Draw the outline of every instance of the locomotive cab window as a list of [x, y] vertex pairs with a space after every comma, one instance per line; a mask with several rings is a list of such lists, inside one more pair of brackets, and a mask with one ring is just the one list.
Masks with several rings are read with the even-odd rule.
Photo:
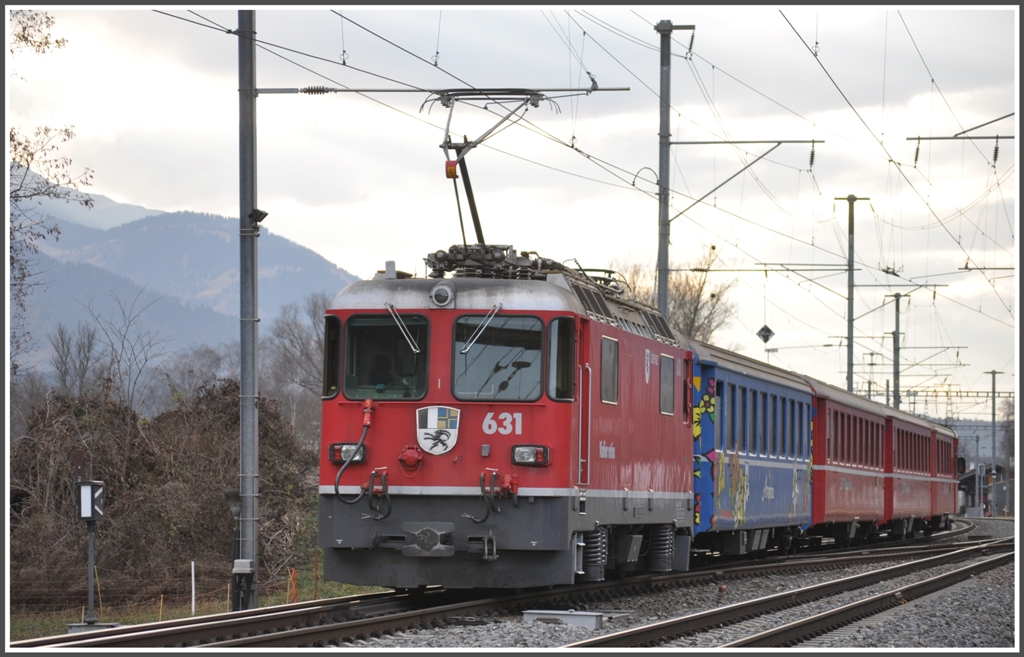
[[453, 393], [456, 399], [474, 401], [481, 400], [534, 401], [540, 398], [542, 390], [542, 363], [543, 323], [535, 317], [495, 315], [488, 322], [485, 316], [465, 316], [458, 318], [455, 324], [453, 382]]
[[575, 367], [575, 324], [572, 318], [566, 317], [553, 319], [550, 324], [549, 332], [547, 393], [551, 399], [561, 401], [572, 401], [574, 397]]
[[427, 390], [427, 319], [418, 315], [398, 315], [404, 326], [400, 326], [392, 316], [356, 316], [347, 321], [344, 388], [345, 397], [352, 399], [421, 399]]
[[340, 379], [341, 321], [337, 316], [327, 315], [325, 319], [324, 373], [322, 397], [326, 399], [335, 397], [339, 391]]

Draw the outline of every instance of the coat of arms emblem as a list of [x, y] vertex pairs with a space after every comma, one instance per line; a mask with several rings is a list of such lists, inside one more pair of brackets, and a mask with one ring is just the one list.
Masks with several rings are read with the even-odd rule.
[[449, 452], [455, 445], [457, 440], [460, 410], [444, 406], [431, 406], [417, 409], [417, 435], [418, 443], [423, 450], [434, 455], [439, 455]]

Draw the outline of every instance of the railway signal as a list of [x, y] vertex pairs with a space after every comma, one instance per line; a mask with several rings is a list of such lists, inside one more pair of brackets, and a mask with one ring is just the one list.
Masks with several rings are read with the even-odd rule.
[[88, 587], [88, 612], [84, 622], [88, 625], [95, 625], [97, 621], [94, 609], [94, 544], [95, 522], [105, 517], [104, 504], [104, 482], [100, 481], [80, 480], [76, 482], [79, 489], [79, 517], [87, 522], [88, 542], [88, 569], [87, 573]]

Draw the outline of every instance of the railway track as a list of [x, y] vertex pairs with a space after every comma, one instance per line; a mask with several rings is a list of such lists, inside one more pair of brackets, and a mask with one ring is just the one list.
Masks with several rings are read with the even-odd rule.
[[[550, 609], [574, 607], [580, 609], [591, 603], [656, 590], [752, 576], [775, 571], [824, 570], [865, 561], [919, 558], [923, 554], [944, 553], [978, 544], [978, 540], [959, 543], [928, 542], [911, 545], [872, 547], [829, 556], [814, 554], [772, 558], [765, 561], [713, 567], [682, 574], [650, 576], [541, 591], [493, 594], [486, 591], [430, 589], [416, 592], [391, 592], [290, 604], [222, 614], [116, 628], [16, 642], [11, 647], [84, 647], [266, 647], [335, 645], [413, 628], [435, 627], [451, 623], [472, 623], [475, 618], [539, 606]], [[948, 532], [947, 537], [960, 532]]]
[[[1013, 562], [1014, 539], [1007, 538], [986, 541], [933, 556], [855, 576], [709, 610], [686, 616], [596, 637], [564, 646], [570, 648], [661, 647], [692, 646], [699, 634], [710, 634], [712, 641], [719, 628], [744, 623], [733, 632], [750, 632], [743, 638], [711, 643], [717, 647], [763, 647], [796, 645], [800, 642], [956, 583], [983, 571]], [[808, 613], [804, 618], [782, 622], [772, 615], [797, 606], [924, 570], [959, 562], [973, 558], [974, 563], [945, 574], [895, 588], [850, 604], [842, 605], [823, 613]]]

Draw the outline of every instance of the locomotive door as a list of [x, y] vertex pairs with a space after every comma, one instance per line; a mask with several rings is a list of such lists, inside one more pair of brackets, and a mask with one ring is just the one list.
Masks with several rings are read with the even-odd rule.
[[577, 343], [578, 383], [577, 425], [578, 429], [577, 441], [577, 484], [581, 486], [588, 486], [590, 482], [590, 449], [591, 421], [593, 397], [593, 371], [590, 365], [589, 349], [590, 339], [590, 332], [589, 321], [584, 318], [580, 318]]

